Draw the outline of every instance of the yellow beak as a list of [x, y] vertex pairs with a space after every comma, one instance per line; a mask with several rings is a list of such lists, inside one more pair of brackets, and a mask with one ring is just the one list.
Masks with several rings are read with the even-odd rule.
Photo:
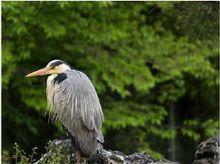
[[38, 70], [26, 75], [25, 77], [32, 77], [37, 76], [41, 76], [49, 74], [49, 72], [48, 68], [44, 67], [46, 68], [40, 69]]

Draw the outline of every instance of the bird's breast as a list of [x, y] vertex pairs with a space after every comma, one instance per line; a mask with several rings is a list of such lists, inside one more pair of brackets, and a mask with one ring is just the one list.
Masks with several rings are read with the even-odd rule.
[[49, 109], [52, 109], [53, 107], [53, 98], [55, 90], [55, 85], [54, 80], [57, 76], [55, 73], [54, 75], [50, 75], [47, 79], [47, 90], [46, 88], [47, 101]]
[[67, 74], [65, 73], [59, 73], [61, 74], [56, 74], [50, 75], [47, 79], [47, 97], [48, 105], [49, 109], [53, 109], [53, 103], [55, 102], [53, 102], [55, 91], [56, 93], [56, 89], [59, 85], [60, 84], [66, 79], [67, 79]]

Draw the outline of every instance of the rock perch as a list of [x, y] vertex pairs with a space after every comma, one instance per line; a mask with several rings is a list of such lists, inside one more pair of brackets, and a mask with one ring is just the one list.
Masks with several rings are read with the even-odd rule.
[[[117, 151], [105, 150], [103, 149], [95, 155], [91, 157], [88, 159], [85, 158], [83, 162], [80, 163], [86, 164], [84, 163], [97, 164], [180, 164], [177, 162], [173, 162], [165, 159], [163, 160], [157, 160], [153, 158], [145, 153], [135, 153], [131, 155], [125, 155], [124, 153]], [[37, 164], [54, 163], [73, 164], [75, 163], [74, 152], [73, 148], [71, 144], [71, 140], [69, 139], [65, 139], [67, 140], [54, 140], [50, 143], [49, 144], [47, 152], [40, 158], [41, 159], [34, 164]]]

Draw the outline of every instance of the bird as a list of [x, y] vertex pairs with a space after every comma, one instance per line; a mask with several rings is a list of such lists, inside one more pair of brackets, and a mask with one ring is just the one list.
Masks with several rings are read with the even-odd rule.
[[104, 116], [98, 95], [91, 81], [86, 74], [78, 70], [74, 69], [68, 64], [61, 60], [56, 59], [51, 61], [43, 68], [33, 72], [26, 75], [26, 77], [42, 76], [47, 75], [47, 85], [46, 89], [47, 101], [49, 112], [52, 116], [52, 118], [59, 121], [72, 137], [71, 141], [76, 151], [75, 154], [76, 159], [76, 163], [79, 164], [82, 156], [85, 157], [90, 157], [96, 153], [103, 148], [104, 139], [103, 135], [101, 131], [102, 124], [104, 120]]

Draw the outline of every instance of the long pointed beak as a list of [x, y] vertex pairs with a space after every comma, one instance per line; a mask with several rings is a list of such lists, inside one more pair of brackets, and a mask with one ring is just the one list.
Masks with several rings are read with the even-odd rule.
[[45, 67], [46, 68], [40, 69], [29, 74], [24, 77], [32, 77], [37, 76], [41, 76], [49, 74], [49, 70]]

